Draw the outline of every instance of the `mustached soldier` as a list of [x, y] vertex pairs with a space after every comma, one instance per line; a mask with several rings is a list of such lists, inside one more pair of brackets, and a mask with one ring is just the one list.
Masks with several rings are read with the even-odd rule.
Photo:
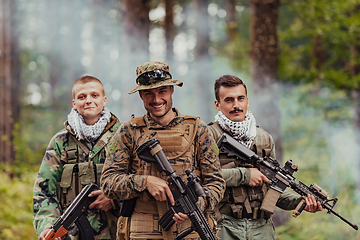
[[[129, 233], [125, 233], [125, 239], [173, 239], [181, 231], [189, 227], [191, 223], [186, 214], [181, 213], [175, 214], [174, 219], [177, 223], [168, 231], [162, 231], [157, 222], [160, 216], [168, 210], [167, 197], [173, 205], [174, 199], [166, 181], [166, 177], [159, 173], [154, 165], [141, 160], [137, 156], [135, 142], [138, 138], [138, 146], [153, 137], [157, 137], [174, 170], [186, 180], [185, 170], [195, 167], [199, 170], [194, 171], [200, 178], [207, 197], [200, 197], [200, 208], [204, 210], [213, 209], [222, 197], [225, 188], [225, 184], [220, 169], [220, 165], [216, 154], [218, 150], [215, 141], [210, 135], [205, 123], [201, 121], [196, 117], [182, 115], [176, 108], [172, 108], [172, 95], [174, 91], [174, 86], [182, 86], [183, 82], [172, 79], [168, 64], [164, 62], [148, 62], [138, 66], [136, 71], [137, 77], [136, 81], [138, 85], [128, 93], [138, 92], [148, 113], [142, 117], [138, 117], [126, 122], [117, 130], [108, 146], [107, 155], [101, 180], [101, 187], [105, 195], [112, 199], [125, 200], [138, 197], [135, 208], [130, 221]], [[119, 221], [119, 232], [129, 228], [125, 221]], [[186, 237], [199, 239], [198, 233], [194, 232]], [[150, 199], [146, 191], [152, 195], [154, 199]]]
[[[75, 198], [85, 185], [92, 183], [96, 183], [99, 185], [102, 168], [105, 158], [105, 147], [113, 133], [121, 125], [116, 116], [111, 113], [106, 106], [106, 98], [103, 85], [99, 79], [91, 76], [85, 76], [78, 79], [74, 84], [72, 89], [73, 97], [73, 107], [65, 124], [65, 128], [59, 132], [53, 137], [48, 146], [36, 179], [33, 194], [33, 225], [40, 239], [43, 239], [51, 226]], [[118, 212], [119, 208], [116, 203], [105, 197], [99, 190], [91, 193], [91, 196], [97, 196], [96, 200], [90, 205], [87, 216], [94, 231], [95, 239], [116, 239], [116, 225]], [[78, 229], [75, 225], [63, 239], [79, 239], [78, 233]]]
[[[218, 225], [220, 229], [218, 236], [223, 240], [275, 240], [275, 229], [270, 214], [259, 210], [267, 189], [266, 184], [270, 181], [257, 169], [250, 165], [229, 157], [224, 154], [219, 154], [223, 175], [226, 182], [226, 189], [224, 197], [215, 209], [215, 215], [219, 223]], [[218, 112], [213, 123], [209, 123], [209, 130], [217, 142], [222, 134], [226, 132], [260, 156], [265, 157], [262, 153], [264, 149], [266, 156], [276, 159], [275, 152], [275, 145], [272, 136], [263, 129], [256, 126], [255, 118], [248, 108], [250, 104], [247, 95], [246, 86], [241, 79], [231, 75], [224, 75], [215, 81], [215, 106]], [[280, 197], [276, 205], [285, 210], [293, 210], [301, 200], [301, 196], [286, 190]], [[322, 210], [321, 204], [312, 196], [305, 199], [307, 204], [305, 210], [309, 212], [314, 212]]]

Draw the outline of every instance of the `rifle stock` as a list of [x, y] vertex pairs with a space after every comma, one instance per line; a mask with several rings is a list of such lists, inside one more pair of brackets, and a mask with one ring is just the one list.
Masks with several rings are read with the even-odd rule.
[[333, 209], [338, 199], [336, 198], [330, 199], [329, 194], [315, 183], [310, 185], [309, 187], [303, 183], [297, 180], [292, 174], [298, 170], [298, 166], [294, 164], [291, 160], [288, 160], [282, 168], [281, 168], [279, 163], [274, 159], [266, 157], [262, 158], [257, 155], [251, 150], [233, 138], [229, 134], [224, 133], [217, 143], [220, 153], [227, 154], [227, 156], [235, 157], [241, 160], [251, 164], [267, 177], [270, 181], [270, 187], [264, 199], [260, 209], [268, 212], [273, 213], [277, 200], [288, 186], [303, 197], [303, 199], [294, 210], [293, 217], [298, 217], [304, 209], [306, 205], [304, 198], [309, 194], [313, 195], [316, 201], [321, 203], [322, 207], [328, 210], [328, 213], [331, 213], [338, 217], [356, 230], [358, 230], [358, 226], [352, 223], [334, 210]]

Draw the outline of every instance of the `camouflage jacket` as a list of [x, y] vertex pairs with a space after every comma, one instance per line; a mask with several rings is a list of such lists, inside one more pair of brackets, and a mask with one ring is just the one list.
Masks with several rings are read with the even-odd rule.
[[[146, 175], [127, 174], [130, 162], [135, 153], [135, 128], [132, 126], [131, 121], [127, 121], [118, 129], [109, 143], [106, 149], [106, 158], [104, 166], [103, 174], [101, 178], [101, 187], [104, 194], [110, 198], [124, 200], [140, 196], [143, 191], [146, 190]], [[206, 124], [199, 120], [197, 132], [199, 146], [197, 152], [199, 157], [197, 160], [204, 189], [208, 197], [206, 205], [208, 209], [213, 209], [218, 202], [222, 199], [225, 188], [225, 183], [220, 168], [220, 164], [217, 157], [218, 150], [213, 138], [209, 133]], [[177, 116], [166, 126], [162, 126], [164, 130], [175, 126], [184, 122], [184, 116], [179, 113], [174, 107], [173, 109]], [[145, 123], [149, 127], [161, 127], [150, 117], [149, 113], [144, 116]]]
[[[70, 135], [75, 136], [73, 131], [66, 121], [65, 128], [58, 132], [51, 140], [47, 148], [35, 182], [33, 193], [33, 223], [35, 230], [38, 235], [43, 231], [51, 226], [62, 213], [62, 209], [56, 191], [62, 177], [64, 166], [67, 162], [67, 154], [66, 150], [69, 145], [69, 140]], [[98, 139], [89, 155], [85, 153], [89, 152], [84, 141], [77, 145], [78, 157], [78, 163], [88, 162], [88, 156], [91, 155], [91, 161], [95, 164], [105, 163], [105, 147], [108, 141], [104, 135], [107, 132], [111, 132], [110, 137], [120, 125], [120, 121], [113, 114], [110, 121], [105, 128], [102, 134]], [[108, 219], [112, 219], [116, 223], [116, 216], [112, 214], [112, 210], [106, 212], [95, 209], [88, 210], [88, 218], [92, 227], [96, 231], [95, 239], [110, 239], [110, 232], [115, 231], [111, 234], [115, 236], [116, 228], [110, 230]], [[75, 226], [69, 233], [71, 240], [78, 234]]]

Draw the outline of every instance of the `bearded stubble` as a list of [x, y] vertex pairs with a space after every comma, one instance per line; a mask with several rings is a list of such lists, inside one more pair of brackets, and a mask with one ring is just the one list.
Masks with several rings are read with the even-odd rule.
[[149, 115], [155, 119], [160, 119], [164, 117], [169, 113], [172, 108], [172, 98], [170, 98], [170, 101], [165, 101], [164, 108], [165, 108], [165, 112], [164, 113], [160, 115], [160, 113], [153, 109], [154, 108], [150, 105], [148, 106], [144, 105], [145, 109], [151, 114]]

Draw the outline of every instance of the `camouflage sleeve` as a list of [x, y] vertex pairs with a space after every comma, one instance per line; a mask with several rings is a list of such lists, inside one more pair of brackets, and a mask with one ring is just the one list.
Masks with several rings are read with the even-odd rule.
[[60, 135], [55, 135], [49, 144], [47, 148], [44, 156], [35, 182], [33, 192], [33, 223], [35, 230], [38, 235], [45, 229], [50, 227], [56, 220], [61, 214], [60, 213], [59, 201], [56, 195], [56, 191], [57, 183], [60, 181], [62, 172], [62, 165], [60, 161], [61, 150], [60, 146], [62, 146], [64, 141], [63, 139], [66, 134]]
[[280, 196], [277, 202], [276, 206], [284, 210], [294, 210], [301, 200], [301, 196], [299, 194], [295, 193], [288, 189], [285, 189], [285, 190]]
[[140, 193], [146, 189], [146, 176], [142, 175], [135, 175], [129, 170], [133, 154], [133, 136], [135, 135], [135, 131], [129, 122], [124, 123], [120, 128], [119, 127], [106, 147], [106, 158], [101, 179], [101, 188], [105, 196], [106, 196], [112, 199], [117, 199], [124, 200], [136, 197], [140, 195]]
[[215, 205], [219, 203], [223, 196], [225, 189], [225, 181], [223, 178], [218, 157], [218, 149], [214, 139], [210, 134], [205, 123], [200, 120], [198, 127], [197, 135], [198, 137], [198, 146], [197, 153], [200, 171], [203, 185], [207, 198], [206, 208], [212, 210], [214, 209]]

